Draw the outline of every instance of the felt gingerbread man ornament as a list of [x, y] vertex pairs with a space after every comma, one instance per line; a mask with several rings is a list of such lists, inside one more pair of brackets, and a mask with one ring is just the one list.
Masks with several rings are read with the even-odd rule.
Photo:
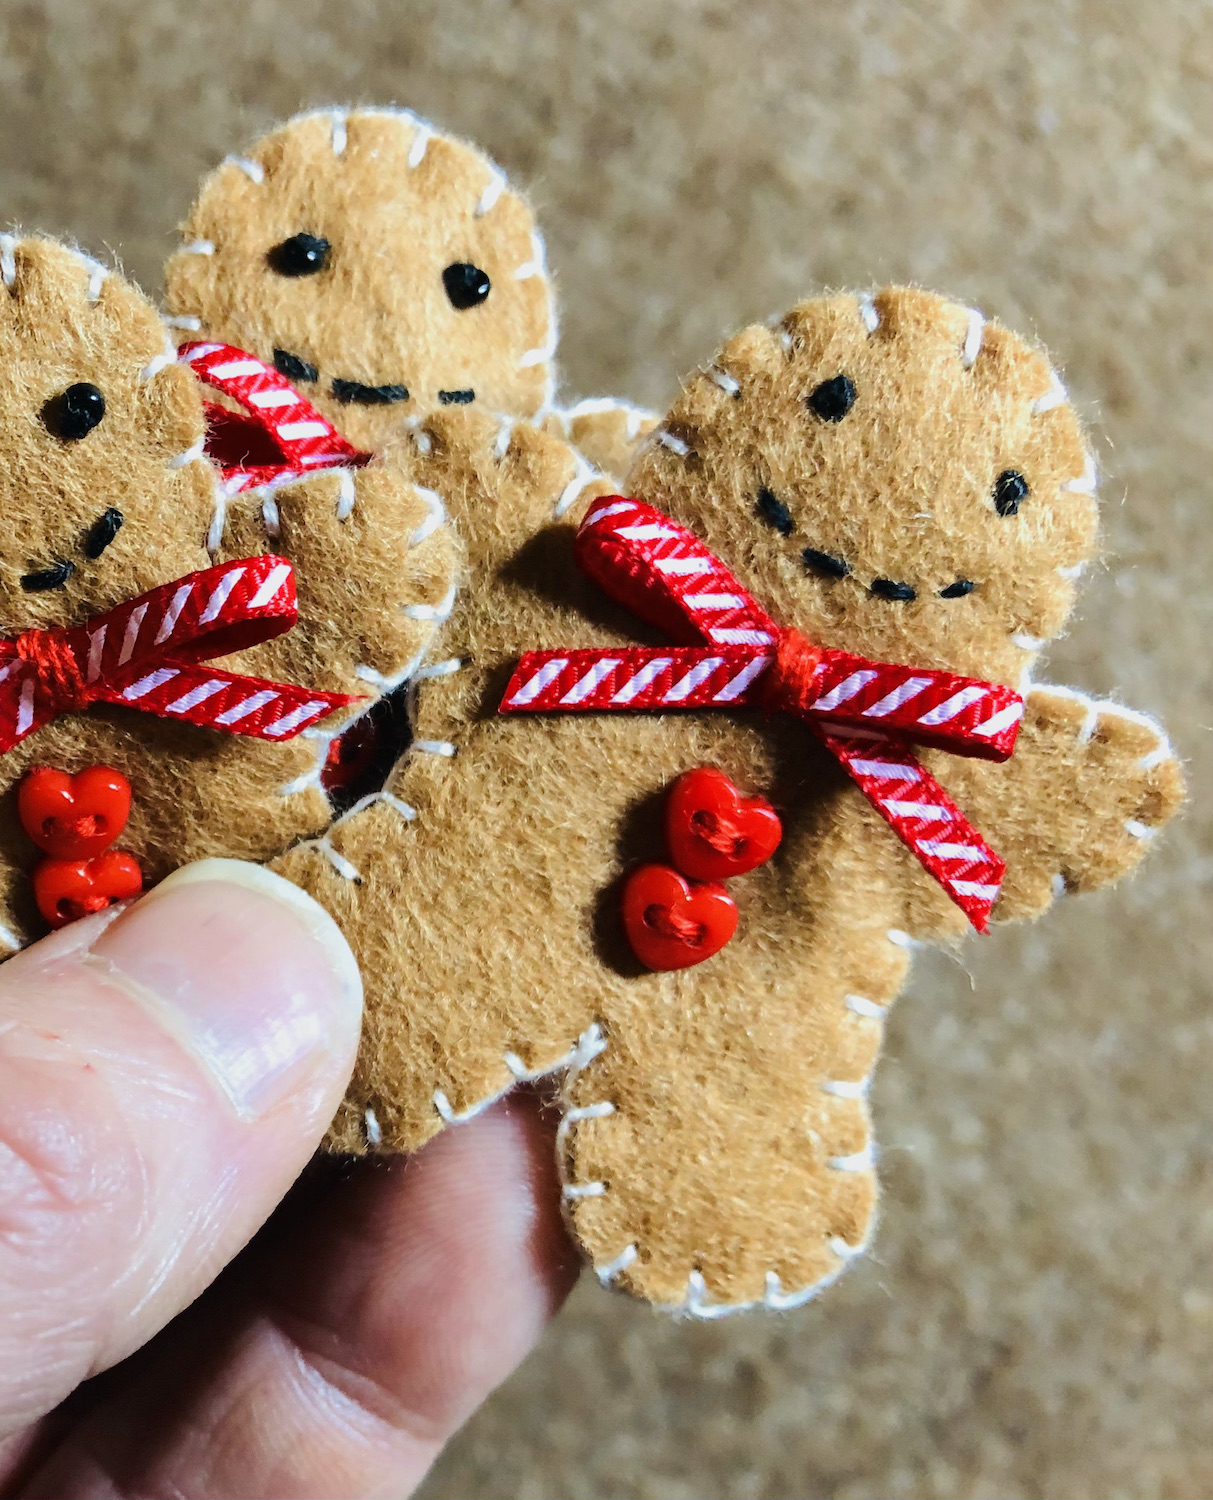
[[[1063, 892], [1093, 890], [1132, 869], [1182, 798], [1181, 772], [1161, 730], [1137, 712], [1030, 681], [1037, 651], [1062, 628], [1097, 537], [1094, 471], [1067, 395], [1043, 354], [1004, 328], [936, 295], [893, 287], [869, 298], [835, 296], [798, 305], [778, 325], [743, 330], [687, 386], [630, 472], [624, 497], [579, 479], [576, 455], [549, 434], [466, 410], [433, 415], [408, 473], [438, 494], [467, 541], [465, 583], [418, 689], [416, 740], [391, 785], [410, 822], [377, 805], [276, 862], [352, 930], [369, 984], [365, 1046], [330, 1143], [341, 1150], [409, 1150], [526, 1078], [562, 1079], [559, 1157], [570, 1224], [601, 1279], [654, 1302], [706, 1316], [753, 1304], [787, 1308], [827, 1284], [868, 1245], [878, 1193], [867, 1093], [888, 1008], [902, 984], [915, 942], [955, 943], [970, 927], [1039, 915]], [[733, 904], [733, 932], [716, 925], [703, 893]], [[725, 857], [679, 870], [698, 838], [699, 853]], [[764, 844], [754, 814], [782, 821]]]
[[596, 467], [621, 474], [656, 418], [622, 401], [600, 397], [563, 409], [555, 406], [557, 318], [542, 240], [531, 209], [490, 159], [404, 109], [368, 108], [307, 112], [274, 129], [207, 177], [182, 229], [182, 246], [165, 265], [169, 320], [184, 338], [222, 341], [277, 367], [359, 449], [378, 452], [404, 422], [441, 406], [475, 404], [497, 413], [537, 420], [574, 443]]
[[320, 781], [328, 742], [419, 657], [444, 614], [458, 552], [426, 496], [389, 460], [316, 452], [316, 470], [275, 490], [272, 529], [265, 524], [265, 497], [228, 496], [205, 455], [202, 386], [178, 355], [156, 310], [136, 289], [96, 261], [49, 239], [0, 236], [0, 478], [11, 520], [0, 556], [0, 942], [11, 951], [42, 931], [155, 881], [179, 864], [213, 854], [263, 860], [327, 828], [334, 812]]

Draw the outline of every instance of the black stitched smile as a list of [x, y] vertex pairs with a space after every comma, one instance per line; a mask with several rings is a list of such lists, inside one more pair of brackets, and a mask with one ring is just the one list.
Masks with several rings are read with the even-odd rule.
[[917, 598], [916, 590], [909, 584], [884, 578], [876, 578], [870, 586], [870, 591], [878, 596], [889, 600], [907, 602]]
[[372, 386], [345, 379], [333, 379], [331, 388], [334, 399], [346, 404], [384, 405], [398, 403], [409, 400], [409, 392], [407, 387], [401, 384], [388, 384]]
[[47, 568], [25, 574], [21, 578], [22, 589], [29, 592], [43, 592], [64, 587], [76, 570], [74, 564], [64, 559]]
[[471, 389], [458, 389], [454, 390], [441, 390], [437, 393], [441, 404], [469, 404], [475, 400], [475, 391]]
[[88, 558], [96, 560], [113, 541], [124, 522], [124, 518], [120, 510], [115, 507], [109, 507], [92, 525], [86, 534], [83, 551]]
[[807, 568], [825, 576], [836, 578], [844, 578], [852, 572], [850, 565], [842, 558], [811, 547], [805, 547], [802, 553], [802, 558]]
[[318, 380], [319, 372], [316, 366], [289, 352], [280, 348], [274, 348], [274, 366], [284, 377], [294, 382], [314, 382]]

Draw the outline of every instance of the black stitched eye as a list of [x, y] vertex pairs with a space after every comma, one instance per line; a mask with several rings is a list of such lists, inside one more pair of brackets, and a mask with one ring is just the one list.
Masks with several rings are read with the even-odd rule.
[[975, 583], [967, 579], [959, 579], [940, 591], [939, 597], [946, 599], [965, 597], [975, 589]]
[[484, 302], [491, 289], [490, 279], [484, 271], [471, 263], [453, 263], [446, 268], [442, 274], [443, 283], [450, 302], [457, 310], [465, 310]]
[[996, 480], [993, 489], [993, 503], [998, 514], [1004, 517], [1016, 514], [1022, 502], [1030, 493], [1029, 485], [1021, 473], [1013, 469], [1003, 470]]
[[273, 247], [267, 254], [267, 261], [273, 270], [284, 277], [300, 277], [316, 274], [325, 269], [328, 263], [331, 246], [327, 239], [307, 233], [301, 232]]
[[783, 535], [789, 535], [794, 529], [794, 519], [789, 509], [774, 493], [770, 488], [763, 486], [758, 490], [756, 508], [758, 514]]
[[843, 579], [851, 573], [851, 567], [844, 559], [807, 546], [801, 554], [806, 567], [824, 576]]
[[279, 348], [274, 349], [274, 364], [279, 373], [289, 380], [296, 382], [316, 382], [319, 373], [316, 366], [289, 352]]
[[106, 411], [106, 403], [102, 392], [92, 383], [80, 382], [72, 385], [45, 403], [41, 411], [41, 420], [51, 435], [65, 441], [77, 441], [87, 436], [103, 419]]
[[110, 507], [93, 523], [86, 535], [83, 549], [87, 558], [94, 559], [99, 557], [115, 538], [124, 521], [121, 511], [114, 507]]
[[821, 383], [805, 398], [807, 407], [821, 420], [832, 423], [840, 422], [848, 414], [856, 399], [856, 388], [850, 378], [843, 373]]

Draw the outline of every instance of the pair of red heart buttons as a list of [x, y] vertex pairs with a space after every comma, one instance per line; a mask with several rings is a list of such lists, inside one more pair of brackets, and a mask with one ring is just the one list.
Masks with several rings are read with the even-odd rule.
[[48, 855], [33, 870], [32, 881], [38, 909], [53, 929], [139, 893], [143, 886], [142, 871], [133, 856], [109, 848], [125, 828], [131, 805], [131, 787], [125, 776], [110, 767], [95, 766], [73, 775], [48, 767], [35, 767], [23, 778], [17, 795], [18, 816], [29, 837]]
[[630, 946], [640, 962], [653, 971], [668, 971], [693, 966], [718, 953], [734, 935], [738, 919], [737, 907], [720, 880], [757, 868], [772, 856], [782, 837], [782, 824], [772, 805], [760, 796], [745, 798], [727, 776], [715, 768], [701, 767], [683, 774], [672, 786], [665, 805], [665, 838], [673, 866], [655, 863], [638, 867], [625, 878], [622, 895], [623, 924]]

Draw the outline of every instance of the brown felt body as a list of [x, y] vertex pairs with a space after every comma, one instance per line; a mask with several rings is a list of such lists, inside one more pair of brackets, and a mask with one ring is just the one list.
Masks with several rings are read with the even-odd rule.
[[[276, 128], [208, 176], [182, 229], [182, 247], [164, 269], [168, 310], [191, 324], [180, 336], [221, 338], [271, 363], [278, 348], [315, 367], [318, 379], [298, 382], [302, 392], [357, 445], [378, 451], [413, 417], [448, 404], [473, 403], [494, 412], [529, 418], [540, 413], [604, 472], [622, 474], [655, 416], [606, 399], [566, 411], [551, 409], [555, 385], [556, 309], [532, 210], [491, 161], [470, 144], [446, 136], [402, 109], [309, 112]], [[276, 273], [268, 256], [275, 246], [301, 232], [325, 238], [332, 246], [327, 266], [316, 275], [289, 277]], [[490, 293], [477, 305], [456, 309], [444, 289], [443, 271], [455, 264], [472, 264], [489, 276]], [[333, 381], [406, 388], [407, 400], [368, 405], [338, 398]]]
[[[568, 1114], [561, 1144], [572, 1224], [600, 1273], [657, 1302], [781, 1303], [832, 1278], [867, 1241], [877, 1196], [864, 1087], [914, 940], [955, 942], [965, 919], [801, 725], [751, 714], [496, 716], [509, 668], [525, 649], [655, 639], [578, 577], [570, 553], [576, 521], [603, 483], [587, 483], [563, 517], [579, 472], [577, 455], [554, 438], [518, 423], [504, 441], [494, 422], [467, 411], [434, 417], [410, 475], [442, 496], [469, 549], [461, 594], [435, 653], [462, 666], [420, 684], [416, 745], [392, 783], [414, 820], [383, 804], [338, 824], [325, 840], [360, 877], [348, 880], [315, 849], [295, 849], [276, 865], [327, 903], [353, 937], [368, 984], [368, 1026], [354, 1082], [331, 1139], [339, 1150], [408, 1149], [529, 1073], [565, 1068]], [[843, 296], [799, 306], [778, 329], [748, 328], [717, 356], [717, 374], [693, 379], [630, 474], [628, 488], [692, 527], [776, 616], [822, 644], [1019, 685], [1037, 647], [1060, 628], [1096, 536], [1093, 485], [1080, 431], [1042, 355], [1005, 330], [928, 293], [893, 288], [867, 305]], [[1009, 865], [996, 920], [1039, 914], [1063, 888], [1090, 889], [1128, 870], [1181, 799], [1180, 773], [1158, 729], [1136, 715], [1056, 689], [1031, 689], [1019, 749], [1006, 766], [929, 754], [925, 759]], [[680, 772], [706, 763], [775, 802], [785, 819], [785, 840], [769, 864], [729, 883], [741, 913], [736, 939], [706, 964], [675, 974], [646, 974], [630, 955], [618, 925], [618, 881], [632, 862], [661, 857], [661, 795]], [[841, 422], [820, 421], [805, 398], [842, 373], [854, 383], [856, 402]], [[1029, 483], [1017, 514], [1000, 516], [991, 498], [999, 475], [1013, 467]], [[826, 579], [805, 566], [806, 546], [846, 559], [848, 576]], [[765, 487], [788, 508], [790, 534], [771, 528], [757, 503]], [[876, 578], [912, 582], [918, 597], [908, 604], [871, 593]], [[976, 584], [964, 598], [939, 597], [960, 577]]]
[[[220, 503], [215, 472], [201, 455], [203, 412], [199, 388], [187, 367], [164, 361], [167, 333], [151, 303], [120, 278], [51, 240], [13, 242], [11, 284], [0, 288], [0, 473], [9, 527], [0, 557], [0, 608], [7, 636], [32, 627], [73, 626], [155, 586], [213, 564], [206, 544]], [[189, 860], [217, 854], [261, 860], [326, 827], [333, 814], [317, 779], [324, 737], [276, 744], [157, 719], [133, 710], [95, 706], [82, 714], [63, 714], [0, 759], [0, 922], [15, 943], [43, 932], [27, 876], [40, 855], [16, 818], [15, 787], [31, 765], [51, 765], [73, 773], [95, 763], [115, 766], [133, 783], [133, 811], [118, 846], [139, 858], [149, 884]], [[363, 702], [324, 724], [325, 734], [352, 718], [421, 653], [436, 622], [406, 613], [416, 605], [432, 612], [449, 590], [457, 553], [445, 528], [414, 538], [432, 510], [388, 457], [356, 473], [354, 506], [343, 521], [337, 515], [339, 476], [325, 473], [275, 493], [275, 527], [267, 528], [259, 495], [232, 502], [218, 558], [275, 550], [294, 561], [301, 621], [288, 635], [224, 660], [227, 668], [362, 696]], [[41, 418], [46, 401], [81, 381], [97, 385], [107, 402], [104, 419], [78, 442], [57, 437]], [[110, 507], [121, 510], [124, 524], [98, 558], [86, 556], [88, 528]], [[22, 588], [21, 577], [61, 560], [76, 567], [65, 586], [38, 593]]]

